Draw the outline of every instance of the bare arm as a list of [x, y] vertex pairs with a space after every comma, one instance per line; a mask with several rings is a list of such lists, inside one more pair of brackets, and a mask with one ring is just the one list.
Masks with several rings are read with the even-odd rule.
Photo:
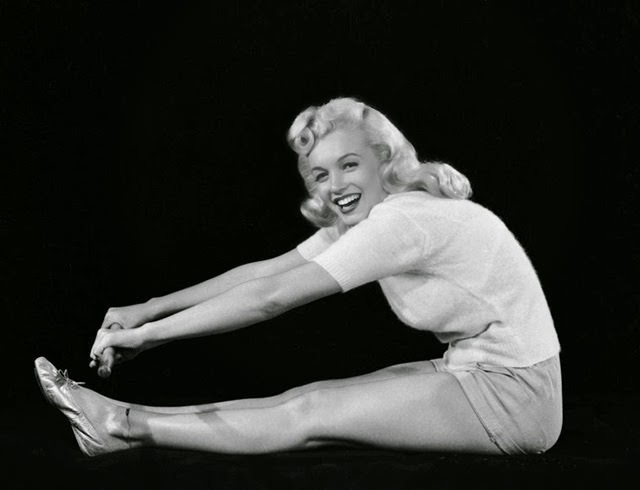
[[175, 340], [216, 334], [242, 328], [277, 316], [291, 309], [340, 291], [340, 286], [325, 270], [312, 261], [284, 272], [243, 282], [225, 292], [164, 319], [147, 323], [136, 329], [113, 331], [105, 331], [96, 341], [92, 349], [92, 357], [99, 357], [104, 349], [109, 346], [145, 350]]
[[305, 259], [294, 249], [284, 254], [271, 259], [241, 265], [213, 278], [198, 284], [164, 296], [150, 299], [147, 303], [152, 312], [151, 319], [161, 318], [203, 302], [235, 287], [245, 282], [287, 271], [306, 263]]

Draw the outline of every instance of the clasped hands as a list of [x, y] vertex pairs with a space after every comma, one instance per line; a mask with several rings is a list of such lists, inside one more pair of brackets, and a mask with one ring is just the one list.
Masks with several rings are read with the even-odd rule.
[[143, 313], [142, 305], [123, 307], [109, 309], [96, 336], [90, 352], [90, 368], [97, 368], [97, 374], [104, 379], [110, 376], [113, 366], [129, 360], [137, 356], [144, 348], [144, 339], [140, 327], [148, 318]]

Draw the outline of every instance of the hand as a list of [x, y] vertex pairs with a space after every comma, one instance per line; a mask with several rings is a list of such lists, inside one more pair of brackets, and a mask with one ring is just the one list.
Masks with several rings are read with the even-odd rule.
[[[100, 362], [92, 360], [90, 363], [90, 367], [98, 366], [97, 372], [100, 377], [105, 378], [109, 377], [111, 373], [111, 370], [115, 362], [115, 352], [113, 347], [107, 347], [103, 352], [101, 356]], [[110, 329], [122, 329], [123, 327], [117, 323], [113, 323], [113, 324], [105, 328]]]
[[154, 315], [148, 302], [134, 305], [122, 307], [115, 307], [109, 308], [100, 327], [101, 329], [108, 328], [114, 324], [119, 324], [122, 328], [127, 329], [136, 328], [153, 319]]
[[[156, 315], [150, 303], [150, 302], [135, 305], [109, 308], [105, 317], [99, 330], [107, 330], [115, 328], [120, 329], [127, 329], [136, 328], [153, 319]], [[93, 368], [98, 367], [98, 375], [102, 378], [108, 378], [111, 374], [111, 369], [113, 365], [131, 359], [137, 355], [139, 351], [129, 351], [121, 350], [117, 352], [113, 347], [107, 347], [98, 358], [92, 357], [89, 367]], [[98, 340], [97, 334], [94, 346]]]
[[111, 373], [111, 369], [114, 364], [118, 364], [133, 358], [143, 350], [144, 343], [141, 329], [123, 329], [118, 323], [111, 326], [98, 330], [90, 355], [91, 359], [90, 366], [93, 368], [98, 367], [98, 374], [102, 377], [108, 377]]
[[[103, 320], [101, 327], [94, 343], [95, 348], [101, 330], [118, 329], [131, 329], [136, 328], [153, 319], [154, 314], [148, 302], [124, 307], [113, 307], [108, 310]], [[126, 361], [136, 356], [139, 351], [126, 351], [121, 348], [118, 352], [112, 347], [106, 347], [102, 353], [96, 356], [92, 350], [92, 359], [89, 365], [92, 368], [98, 368], [98, 375], [104, 378], [109, 377], [111, 373], [111, 369], [114, 364]]]

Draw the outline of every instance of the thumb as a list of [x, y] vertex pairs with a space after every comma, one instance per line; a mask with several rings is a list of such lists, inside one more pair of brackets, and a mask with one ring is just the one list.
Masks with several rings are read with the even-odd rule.
[[97, 373], [102, 378], [107, 378], [111, 375], [111, 371], [115, 360], [115, 351], [113, 347], [107, 347], [104, 351], [101, 360]]
[[[112, 368], [115, 362], [115, 351], [113, 347], [106, 347], [102, 353], [100, 365], [98, 368], [98, 375], [103, 378], [110, 377]], [[122, 325], [116, 322], [105, 328], [108, 330], [116, 330], [123, 329]]]

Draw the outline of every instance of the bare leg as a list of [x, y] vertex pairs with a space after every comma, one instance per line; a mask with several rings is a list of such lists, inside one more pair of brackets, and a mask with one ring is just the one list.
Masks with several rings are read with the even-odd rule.
[[400, 364], [384, 368], [371, 373], [344, 379], [327, 380], [311, 383], [288, 390], [283, 393], [273, 396], [261, 398], [253, 398], [219, 402], [198, 405], [184, 406], [151, 406], [129, 403], [111, 399], [96, 393], [103, 400], [119, 406], [135, 410], [160, 414], [178, 414], [201, 413], [217, 410], [260, 408], [275, 406], [308, 392], [325, 388], [347, 386], [364, 382], [384, 380], [415, 373], [431, 373], [436, 371], [431, 361], [419, 361]]
[[[228, 408], [200, 413], [166, 415], [130, 410], [126, 435], [133, 438], [135, 444], [218, 452], [251, 454], [310, 448], [325, 444], [345, 442], [400, 449], [499, 453], [477, 418], [456, 379], [448, 373], [418, 373], [402, 374], [382, 379], [350, 383], [351, 379], [316, 386], [308, 391], [302, 390], [290, 397], [273, 398], [278, 403], [258, 408]], [[113, 430], [113, 435], [122, 437], [126, 434]]]

